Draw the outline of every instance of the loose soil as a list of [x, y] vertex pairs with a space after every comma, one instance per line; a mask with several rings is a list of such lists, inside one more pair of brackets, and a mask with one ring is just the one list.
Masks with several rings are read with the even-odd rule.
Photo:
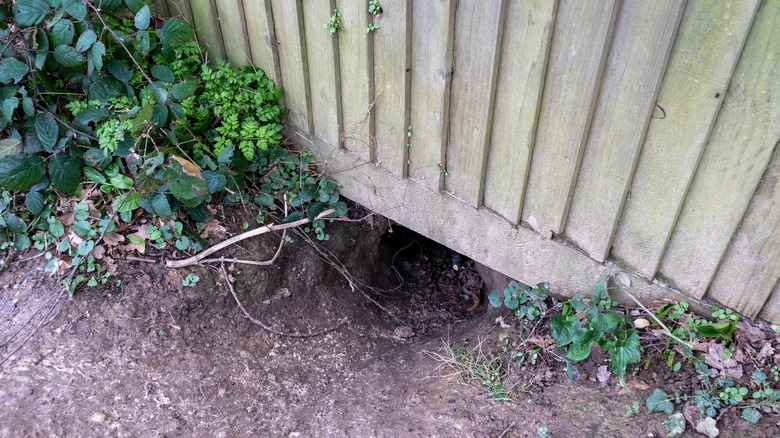
[[[372, 215], [367, 221], [334, 224], [328, 229], [332, 239], [322, 245], [352, 273], [352, 284], [297, 234], [273, 266], [229, 266], [237, 293], [249, 313], [277, 330], [307, 332], [329, 327], [346, 317], [347, 323], [321, 336], [294, 339], [271, 334], [244, 318], [218, 269], [204, 268], [169, 270], [161, 263], [119, 262], [122, 285], [80, 289], [73, 298], [61, 297], [56, 283], [39, 270], [42, 258], [13, 263], [0, 275], [0, 360], [6, 359], [0, 370], [0, 436], [233, 437], [535, 437], [544, 425], [552, 437], [664, 437], [663, 414], [649, 413], [643, 403], [653, 388], [688, 385], [693, 375], [671, 373], [656, 365], [627, 380], [634, 392], [623, 391], [613, 379], [601, 389], [593, 377], [599, 356], [584, 366], [585, 379], [569, 383], [560, 362], [543, 356], [536, 365], [518, 369], [514, 376], [525, 390], [514, 395], [514, 401], [495, 401], [481, 388], [455, 383], [441, 376], [449, 371], [427, 353], [440, 352], [444, 343], [473, 345], [486, 339], [494, 345], [501, 330], [495, 320], [503, 313], [487, 309], [486, 288], [471, 261]], [[722, 436], [778, 437], [777, 418], [765, 418], [759, 426], [750, 426], [729, 411], [718, 421]], [[279, 242], [279, 235], [265, 235], [229, 249], [228, 256], [261, 260], [270, 258]], [[194, 287], [182, 287], [182, 279], [192, 271], [201, 278]], [[641, 412], [629, 418], [625, 412], [634, 401], [640, 401]], [[369, 301], [361, 290], [384, 308]]]

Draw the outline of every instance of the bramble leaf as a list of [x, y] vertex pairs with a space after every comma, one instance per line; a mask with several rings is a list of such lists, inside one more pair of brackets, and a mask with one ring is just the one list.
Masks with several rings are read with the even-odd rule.
[[30, 69], [28, 65], [25, 63], [13, 58], [4, 58], [0, 64], [0, 81], [4, 84], [17, 83], [23, 79]]
[[139, 30], [145, 30], [149, 27], [151, 15], [150, 9], [148, 5], [144, 5], [136, 14], [134, 21], [135, 27]]
[[59, 127], [57, 121], [50, 113], [46, 112], [41, 114], [36, 117], [35, 124], [35, 129], [38, 140], [45, 151], [49, 152], [53, 151], [59, 137]]
[[14, 18], [17, 24], [22, 28], [38, 25], [43, 21], [48, 14], [50, 9], [48, 4], [43, 0], [18, 0], [14, 3], [13, 10]]
[[51, 157], [49, 161], [49, 173], [51, 177], [52, 184], [63, 192], [69, 195], [75, 195], [78, 190], [82, 175], [82, 161], [67, 154], [59, 154]]
[[660, 389], [655, 389], [653, 393], [646, 399], [646, 405], [649, 410], [653, 412], [664, 412], [668, 415], [672, 414], [674, 410], [674, 404], [669, 400], [671, 400], [668, 394], [664, 391]]
[[19, 155], [5, 156], [0, 161], [0, 187], [12, 191], [19, 191], [27, 189], [42, 179], [44, 175], [45, 165], [40, 156], [36, 155], [27, 156]]

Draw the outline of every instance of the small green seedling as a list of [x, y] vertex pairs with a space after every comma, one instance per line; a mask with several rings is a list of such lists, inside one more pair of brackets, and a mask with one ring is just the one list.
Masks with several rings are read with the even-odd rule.
[[330, 18], [328, 22], [324, 24], [324, 28], [328, 31], [331, 37], [335, 36], [336, 32], [340, 30], [344, 30], [341, 24], [341, 17], [342, 15], [338, 9], [334, 9], [333, 13]]
[[197, 284], [199, 280], [199, 276], [193, 273], [189, 273], [182, 281], [182, 285], [186, 287], [193, 287]]

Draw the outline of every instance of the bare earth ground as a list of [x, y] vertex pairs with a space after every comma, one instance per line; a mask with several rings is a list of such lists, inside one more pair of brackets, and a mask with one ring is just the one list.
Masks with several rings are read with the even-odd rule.
[[[411, 339], [398, 322], [369, 302], [297, 235], [273, 267], [236, 266], [232, 272], [236, 289], [249, 312], [279, 330], [305, 331], [326, 327], [346, 316], [349, 323], [326, 335], [299, 339], [273, 336], [244, 318], [219, 272], [200, 267], [192, 270], [202, 278], [195, 287], [183, 287], [182, 280], [191, 270], [168, 270], [161, 264], [123, 262], [121, 287], [83, 288], [71, 299], [62, 296], [48, 317], [59, 288], [39, 270], [42, 258], [12, 265], [0, 274], [0, 360], [22, 345], [0, 368], [0, 437], [140, 436], [297, 437], [533, 437], [545, 425], [551, 437], [610, 437], [665, 436], [662, 414], [643, 412], [628, 419], [626, 409], [634, 400], [643, 404], [650, 390], [622, 393], [612, 383], [602, 390], [592, 381], [566, 382], [560, 363], [527, 370], [538, 378], [511, 402], [493, 401], [483, 390], [442, 380], [437, 362], [425, 352], [440, 350], [445, 339], [457, 344], [497, 335], [496, 312], [487, 312], [484, 287], [469, 262], [454, 272], [449, 251], [399, 237], [380, 240], [388, 225], [379, 220], [373, 227], [364, 223], [333, 225], [327, 246], [358, 278], [390, 290], [398, 283], [391, 265], [406, 279], [402, 287], [373, 297], [415, 329]], [[779, 436], [775, 418], [755, 428], [726, 415], [721, 422], [721, 436]], [[265, 236], [230, 250], [237, 257], [263, 259], [273, 253], [279, 236]], [[25, 344], [24, 339], [43, 323]], [[655, 374], [656, 381], [668, 376]]]

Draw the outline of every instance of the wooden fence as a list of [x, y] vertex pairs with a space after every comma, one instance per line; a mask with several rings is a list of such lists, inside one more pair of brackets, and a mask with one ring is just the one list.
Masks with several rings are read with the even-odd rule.
[[[303, 146], [314, 149], [346, 196], [512, 277], [531, 283], [548, 280], [560, 293], [579, 293], [606, 275], [624, 270], [632, 274], [634, 293], [646, 299], [670, 295], [696, 301], [706, 298], [767, 321], [780, 320], [780, 33], [780, 0], [406, 0], [380, 0], [382, 15], [370, 15], [366, 0], [159, 0], [159, 12], [185, 17], [212, 58], [224, 57], [235, 64], [253, 63], [283, 86], [291, 137]], [[332, 38], [324, 27], [336, 8], [341, 14], [341, 29]], [[381, 27], [367, 32], [370, 22]]]

